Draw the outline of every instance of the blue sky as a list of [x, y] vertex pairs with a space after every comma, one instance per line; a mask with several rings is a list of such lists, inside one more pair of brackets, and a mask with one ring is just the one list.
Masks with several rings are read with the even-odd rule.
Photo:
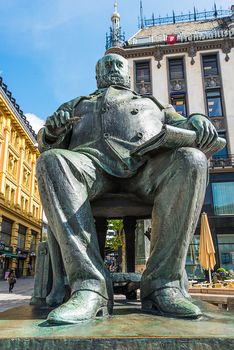
[[[105, 53], [105, 35], [111, 23], [110, 18], [113, 11], [114, 0], [85, 1], [75, 0], [1, 0], [0, 5], [1, 20], [0, 25], [0, 74], [25, 114], [29, 112], [28, 119], [37, 130], [35, 114], [39, 119], [44, 119], [55, 111], [60, 104], [77, 96], [88, 94], [96, 89], [95, 74], [95, 62]], [[162, 1], [148, 0], [143, 0], [144, 16], [149, 19], [154, 11], [156, 17], [170, 15], [173, 8], [176, 14], [191, 12], [194, 6], [201, 11], [205, 8], [210, 11], [214, 4], [214, 0], [182, 0], [178, 2], [166, 0]], [[127, 39], [138, 30], [139, 0], [118, 0], [118, 9], [121, 16], [121, 24]], [[233, 2], [233, 0], [216, 0], [217, 8], [229, 9]]]

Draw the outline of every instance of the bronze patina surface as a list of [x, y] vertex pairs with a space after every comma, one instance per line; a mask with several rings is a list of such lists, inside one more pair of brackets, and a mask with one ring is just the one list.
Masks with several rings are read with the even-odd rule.
[[24, 306], [9, 310], [0, 314], [0, 350], [22, 349], [27, 350], [62, 350], [66, 349], [97, 350], [109, 349], [142, 350], [148, 349], [165, 350], [230, 350], [234, 349], [234, 315], [230, 313], [218, 310], [217, 307], [203, 303], [199, 303], [199, 306], [205, 315], [201, 320], [182, 320], [143, 314], [141, 311], [139, 302], [125, 303], [117, 302], [113, 316], [105, 319], [91, 321], [74, 325], [53, 326], [47, 327], [44, 320], [50, 310], [48, 308], [40, 309], [35, 309], [29, 306]]
[[[104, 194], [122, 192], [130, 195], [133, 194], [152, 207], [151, 251], [147, 264], [141, 280], [142, 309], [152, 313], [183, 318], [199, 318], [202, 312], [189, 297], [186, 288], [185, 261], [189, 244], [195, 229], [203, 203], [207, 181], [207, 158], [202, 150], [216, 143], [218, 136], [217, 131], [207, 117], [196, 112], [186, 118], [177, 113], [171, 105], [163, 104], [151, 96], [142, 96], [131, 90], [127, 60], [118, 55], [108, 54], [98, 61], [96, 68], [97, 90], [88, 96], [79, 97], [65, 103], [51, 116], [47, 118], [45, 126], [38, 134], [39, 149], [42, 153], [37, 163], [37, 173], [39, 189], [42, 203], [50, 228], [48, 237], [53, 271], [53, 286], [46, 300], [49, 305], [61, 304], [65, 295], [63, 273], [63, 265], [65, 270], [71, 292], [71, 298], [48, 315], [48, 321], [52, 324], [78, 323], [87, 320], [92, 320], [97, 315], [111, 314], [113, 306], [113, 294], [111, 280], [100, 253], [92, 210], [90, 203]], [[173, 147], [156, 155], [148, 154], [134, 154], [134, 150], [145, 144], [159, 134], [166, 124], [178, 129], [195, 131], [196, 147]]]

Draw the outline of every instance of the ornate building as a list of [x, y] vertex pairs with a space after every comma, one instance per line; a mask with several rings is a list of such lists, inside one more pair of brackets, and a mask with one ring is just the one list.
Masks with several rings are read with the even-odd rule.
[[[116, 45], [116, 32], [115, 39], [111, 41], [111, 35], [107, 36], [106, 48], [108, 53], [117, 53], [125, 57], [129, 61], [132, 89], [144, 95], [153, 95], [162, 101], [171, 103], [177, 112], [187, 117], [190, 113], [200, 112], [207, 115], [215, 126], [219, 135], [227, 139], [227, 146], [213, 157], [210, 161], [210, 178], [203, 209], [208, 213], [216, 250], [216, 257], [217, 265], [234, 270], [234, 132], [234, 101], [233, 97], [234, 79], [234, 6], [229, 10], [217, 10], [216, 5], [212, 11], [202, 12], [195, 11], [177, 16], [173, 13], [171, 17], [160, 17], [156, 18], [153, 14], [151, 19], [145, 19], [141, 2], [139, 29], [134, 35], [125, 42], [119, 36], [119, 41]], [[198, 260], [199, 226], [191, 246], [187, 261], [187, 268], [191, 277], [201, 277], [203, 273], [199, 266]]]
[[0, 278], [4, 278], [6, 272], [10, 269], [14, 269], [18, 277], [34, 273], [36, 254], [36, 247], [41, 238], [42, 209], [39, 197], [37, 182], [35, 175], [35, 167], [39, 152], [36, 146], [36, 135], [26, 118], [7, 87], [0, 77]]

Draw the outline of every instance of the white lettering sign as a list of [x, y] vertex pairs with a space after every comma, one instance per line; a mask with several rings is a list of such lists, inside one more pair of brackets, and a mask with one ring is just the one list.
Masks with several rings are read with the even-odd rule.
[[[179, 42], [183, 42], [198, 41], [214, 39], [225, 38], [230, 37], [228, 38], [234, 37], [234, 29], [232, 30], [214, 30], [199, 32], [197, 31], [193, 33], [187, 34], [185, 34], [182, 32], [176, 35], [177, 39], [174, 43]], [[163, 41], [168, 42], [168, 35], [163, 34]], [[169, 35], [172, 36], [172, 34]]]

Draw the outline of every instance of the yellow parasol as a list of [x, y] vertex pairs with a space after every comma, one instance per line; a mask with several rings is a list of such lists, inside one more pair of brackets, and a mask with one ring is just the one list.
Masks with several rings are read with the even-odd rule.
[[215, 255], [215, 251], [211, 233], [208, 221], [207, 215], [206, 213], [202, 213], [201, 222], [200, 236], [199, 257], [200, 263], [201, 265], [204, 269], [209, 271], [209, 279], [211, 283], [211, 270], [213, 270], [216, 263]]

